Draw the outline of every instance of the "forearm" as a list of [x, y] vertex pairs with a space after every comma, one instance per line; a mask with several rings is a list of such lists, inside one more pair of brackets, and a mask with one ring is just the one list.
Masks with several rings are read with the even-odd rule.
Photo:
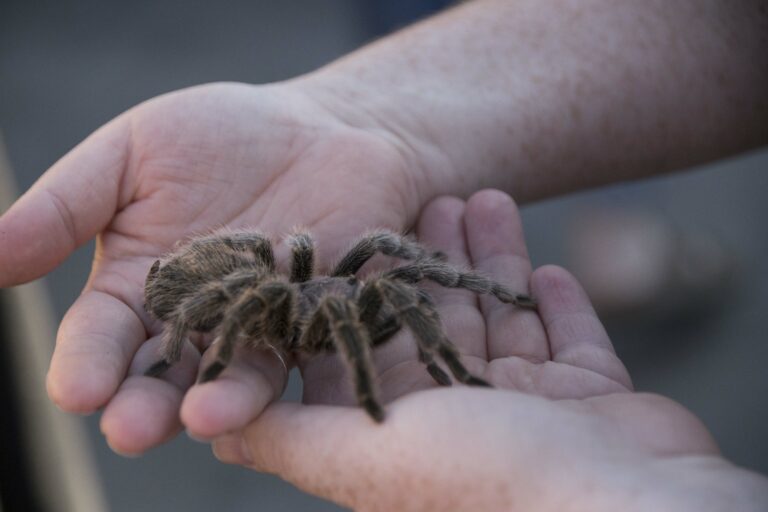
[[485, 185], [505, 189], [524, 201], [588, 186], [685, 167], [768, 143], [768, 43], [768, 24], [765, 1], [680, 0], [675, 2], [620, 0], [479, 0], [461, 6], [377, 42], [300, 80], [314, 88], [330, 108], [353, 124], [388, 131], [417, 156], [424, 196], [443, 193], [466, 194]]

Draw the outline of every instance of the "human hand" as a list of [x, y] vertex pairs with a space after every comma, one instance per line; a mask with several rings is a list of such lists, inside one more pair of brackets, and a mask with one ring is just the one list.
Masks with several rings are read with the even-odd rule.
[[[432, 287], [449, 335], [463, 355], [470, 371], [498, 385], [555, 398], [575, 398], [628, 390], [631, 385], [626, 371], [613, 353], [605, 334], [598, 321], [586, 326], [590, 340], [582, 346], [560, 348], [557, 337], [550, 342], [538, 316], [532, 311], [520, 310], [491, 298], [483, 298], [482, 311], [474, 293], [464, 290], [448, 290]], [[486, 191], [473, 196], [467, 207], [467, 240], [464, 235], [462, 207], [459, 200], [447, 198], [437, 202], [423, 214], [419, 231], [427, 245], [445, 252], [454, 264], [469, 264], [488, 274], [504, 275], [503, 283], [513, 290], [526, 292], [531, 270], [515, 205], [509, 197], [497, 191]], [[217, 382], [197, 384], [189, 392], [182, 409], [182, 418], [188, 431], [195, 437], [209, 439], [243, 427], [260, 413], [266, 402], [254, 400], [264, 385], [259, 381], [261, 373], [252, 371], [240, 361], [227, 368]], [[405, 394], [435, 386], [435, 382], [419, 360], [415, 343], [404, 329], [401, 334], [374, 351], [374, 361], [381, 385], [380, 399], [389, 402]], [[346, 367], [336, 355], [313, 356], [299, 362], [304, 380], [304, 401], [308, 403], [356, 404]], [[220, 399], [198, 406], [198, 396], [218, 395]], [[250, 388], [233, 389], [230, 380], [251, 383]], [[202, 366], [206, 367], [215, 352], [207, 351]], [[467, 253], [466, 247], [481, 247], [481, 253], [472, 249]], [[246, 351], [241, 351], [240, 358], [248, 358]]]
[[[185, 348], [183, 360], [161, 380], [140, 376], [156, 358], [159, 327], [143, 310], [143, 282], [152, 262], [182, 238], [222, 226], [252, 226], [277, 237], [298, 223], [309, 228], [319, 238], [318, 255], [321, 262], [339, 253], [355, 236], [370, 226], [386, 226], [400, 231], [413, 221], [420, 208], [412, 186], [417, 166], [410, 159], [410, 151], [389, 134], [355, 129], [338, 120], [295, 84], [272, 86], [215, 84], [172, 93], [137, 106], [106, 125], [54, 165], [0, 220], [0, 285], [7, 286], [37, 278], [54, 268], [76, 247], [99, 235], [93, 269], [84, 291], [63, 319], [47, 382], [50, 398], [65, 411], [89, 413], [106, 406], [101, 425], [111, 447], [122, 453], [137, 454], [176, 434], [180, 427], [179, 412], [185, 392], [194, 381], [199, 355], [191, 344]], [[186, 398], [183, 416], [191, 431], [203, 436], [221, 433], [220, 427], [247, 422], [283, 388], [285, 376], [273, 356], [249, 354], [232, 367], [220, 382], [194, 389]], [[230, 408], [216, 409], [225, 395]]]
[[406, 335], [375, 352], [387, 417], [383, 424], [374, 424], [361, 409], [316, 404], [353, 403], [352, 393], [332, 360], [313, 359], [304, 369], [306, 404], [274, 403], [246, 428], [214, 440], [213, 449], [219, 460], [277, 474], [304, 490], [359, 510], [703, 510], [732, 505], [730, 493], [759, 506], [767, 496], [764, 480], [728, 465], [701, 423], [680, 405], [659, 396], [632, 393], [629, 378], [581, 287], [565, 270], [544, 266], [531, 274], [518, 213], [512, 200], [496, 191], [483, 191], [465, 202], [444, 197], [428, 205], [418, 225], [420, 240], [445, 251], [453, 263], [468, 263], [516, 289], [525, 289], [528, 282], [539, 303], [539, 316], [482, 298], [480, 304], [470, 292], [431, 287], [449, 336], [459, 347], [470, 370], [493, 383], [497, 389], [457, 387], [436, 389]]
[[[536, 281], [543, 290], [533, 289], [534, 298], [541, 292], [559, 299], [555, 307], [579, 308], [562, 327], [558, 324], [545, 328], [552, 302], [545, 304], [541, 319], [535, 311], [517, 308], [500, 302], [492, 296], [479, 296], [467, 290], [443, 288], [435, 284], [424, 285], [435, 300], [448, 336], [457, 346], [468, 369], [497, 386], [555, 399], [580, 398], [631, 390], [631, 381], [625, 368], [616, 356], [605, 332], [582, 293], [574, 306], [572, 296], [558, 297], [558, 269], [544, 268]], [[456, 198], [445, 197], [434, 201], [423, 212], [417, 226], [418, 239], [429, 247], [446, 253], [449, 262], [459, 266], [468, 266], [494, 278], [517, 292], [528, 293], [531, 269], [517, 208], [510, 197], [500, 191], [487, 190], [474, 194], [466, 203]], [[402, 333], [374, 352], [383, 401], [388, 402], [408, 393], [435, 387], [436, 383], [418, 359], [416, 346], [405, 328]], [[304, 399], [305, 403], [352, 404], [357, 402], [341, 360], [334, 355], [313, 357], [301, 365], [304, 382]]]

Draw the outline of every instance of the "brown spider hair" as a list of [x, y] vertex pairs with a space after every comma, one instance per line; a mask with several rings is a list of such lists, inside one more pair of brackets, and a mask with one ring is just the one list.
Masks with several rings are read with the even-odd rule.
[[[264, 235], [251, 231], [221, 232], [195, 238], [151, 266], [145, 284], [146, 310], [165, 323], [160, 350], [163, 357], [147, 371], [146, 375], [157, 376], [180, 359], [183, 342], [190, 331], [213, 332], [216, 338], [214, 360], [201, 372], [201, 382], [215, 379], [231, 360], [235, 345], [240, 342], [255, 348], [271, 348], [280, 352], [313, 354], [338, 351], [349, 367], [358, 402], [375, 421], [383, 421], [384, 413], [377, 396], [371, 348], [386, 342], [405, 325], [415, 336], [420, 360], [437, 383], [450, 386], [451, 378], [435, 361], [442, 360], [456, 380], [469, 385], [490, 386], [486, 381], [470, 373], [461, 362], [457, 349], [444, 333], [437, 310], [430, 296], [415, 285], [426, 278], [448, 288], [463, 288], [479, 293], [490, 294], [503, 302], [526, 308], [536, 308], [536, 303], [529, 295], [516, 293], [504, 286], [473, 271], [458, 268], [447, 263], [442, 253], [429, 251], [411, 239], [386, 230], [378, 230], [362, 236], [340, 260], [328, 275], [314, 276], [314, 244], [309, 232], [297, 231], [286, 239], [293, 253], [288, 277], [276, 271], [272, 244]], [[405, 265], [381, 272], [364, 280], [356, 276], [363, 265], [377, 253], [409, 261]]]

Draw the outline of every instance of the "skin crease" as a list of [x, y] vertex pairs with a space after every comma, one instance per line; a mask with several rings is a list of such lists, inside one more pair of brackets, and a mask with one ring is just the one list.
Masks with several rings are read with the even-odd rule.
[[[420, 218], [417, 235], [431, 246], [444, 248], [451, 262], [470, 264], [496, 278], [514, 283], [530, 279], [531, 291], [539, 300], [540, 315], [474, 299], [470, 292], [429, 287], [445, 320], [450, 338], [458, 343], [472, 370], [499, 388], [494, 390], [462, 387], [436, 389], [421, 366], [406, 358], [382, 375], [381, 386], [390, 400], [385, 423], [375, 426], [359, 408], [281, 403], [272, 405], [245, 429], [216, 439], [212, 447], [219, 460], [277, 474], [305, 490], [358, 510], [653, 510], [729, 510], [737, 502], [747, 510], [759, 510], [768, 498], [768, 483], [763, 477], [735, 468], [723, 459], [703, 424], [681, 406], [661, 396], [633, 393], [630, 379], [581, 288], [571, 275], [559, 267], [542, 267], [531, 274], [517, 210], [509, 196], [490, 190], [477, 193], [466, 203], [456, 198], [440, 198], [429, 204]], [[305, 402], [353, 403], [347, 379], [340, 379], [321, 397], [315, 388], [305, 390]], [[376, 355], [392, 365], [390, 351], [404, 352], [413, 341], [403, 335]], [[669, 475], [679, 478], [681, 471], [687, 481], [667, 486]], [[308, 366], [303, 375], [325, 384]]]
[[[427, 202], [444, 193], [466, 197], [483, 187], [500, 187], [525, 201], [588, 186], [677, 168], [766, 144], [768, 72], [765, 61], [766, 11], [764, 2], [683, 1], [674, 3], [595, 0], [547, 2], [471, 2], [379, 42], [311, 74], [272, 85], [210, 84], [164, 95], [137, 106], [105, 125], [55, 164], [0, 220], [0, 285], [9, 286], [40, 277], [60, 263], [76, 247], [97, 236], [95, 262], [84, 291], [62, 321], [47, 381], [49, 396], [62, 410], [87, 414], [103, 408], [102, 429], [110, 446], [120, 453], [137, 455], [171, 438], [182, 428], [198, 438], [211, 439], [247, 426], [284, 388], [283, 372], [271, 354], [242, 354], [215, 383], [192, 386], [201, 357], [192, 342], [185, 347], [182, 361], [161, 380], [140, 376], [156, 357], [159, 327], [142, 309], [142, 283], [151, 263], [180, 239], [221, 226], [256, 226], [276, 239], [299, 223], [316, 234], [321, 267], [343, 252], [354, 237], [368, 227], [410, 228]], [[562, 366], [551, 361], [546, 332], [533, 316], [470, 312], [465, 325], [451, 311], [476, 302], [449, 291], [456, 301], [444, 314], [448, 330], [463, 340], [475, 332], [487, 344], [460, 342], [468, 360], [501, 386], [552, 399], [581, 399], [622, 391], [622, 369], [605, 349], [567, 352]], [[405, 336], [384, 348], [377, 356], [383, 395], [388, 401], [429, 384]], [[330, 359], [301, 365], [307, 382], [306, 402], [345, 405], [351, 401], [340, 367]], [[491, 257], [486, 270], [523, 289], [528, 286], [528, 259], [516, 253], [512, 270]], [[723, 462], [721, 476], [737, 490], [751, 481]], [[641, 474], [666, 483], [677, 480], [652, 464]], [[702, 477], [697, 489], [723, 490], [706, 479], [706, 471], [691, 472]], [[512, 348], [493, 332], [514, 333]], [[483, 246], [480, 240], [465, 240], [467, 247]], [[278, 258], [284, 259], [286, 248], [278, 245]], [[347, 487], [344, 502], [350, 502], [353, 490]], [[521, 234], [514, 250], [524, 249]], [[617, 496], [628, 489], [616, 483]], [[485, 364], [500, 357], [508, 362]]]

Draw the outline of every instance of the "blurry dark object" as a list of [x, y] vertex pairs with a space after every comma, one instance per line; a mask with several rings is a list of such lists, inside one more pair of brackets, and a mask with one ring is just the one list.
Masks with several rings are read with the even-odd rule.
[[[46, 370], [55, 339], [53, 317], [47, 298], [40, 283], [31, 284], [0, 290], [0, 397], [3, 409], [0, 419], [0, 493], [2, 500], [2, 512], [30, 511], [59, 512], [99, 512], [106, 509], [96, 477], [81, 422], [76, 418], [59, 412], [46, 396], [45, 387]], [[0, 212], [6, 211], [12, 202], [15, 188], [4, 155], [4, 149], [0, 140]]]
[[736, 258], [711, 234], [698, 228], [684, 229], [675, 226], [672, 220], [651, 212], [616, 208], [592, 211], [577, 218], [570, 233], [568, 252], [573, 272], [580, 279], [598, 312], [607, 320], [619, 320], [633, 324], [655, 324], [672, 321], [699, 321], [728, 305], [726, 298], [737, 269]]
[[12, 335], [9, 329], [9, 323], [5, 317], [7, 306], [7, 292], [0, 289], [0, 401], [3, 405], [3, 412], [0, 417], [0, 511], [27, 511], [32, 512], [44, 510], [38, 499], [41, 489], [36, 485], [25, 449], [31, 442], [23, 425], [21, 409], [19, 402], [21, 394], [17, 388], [18, 379], [17, 370], [10, 364], [13, 360], [10, 343]]

